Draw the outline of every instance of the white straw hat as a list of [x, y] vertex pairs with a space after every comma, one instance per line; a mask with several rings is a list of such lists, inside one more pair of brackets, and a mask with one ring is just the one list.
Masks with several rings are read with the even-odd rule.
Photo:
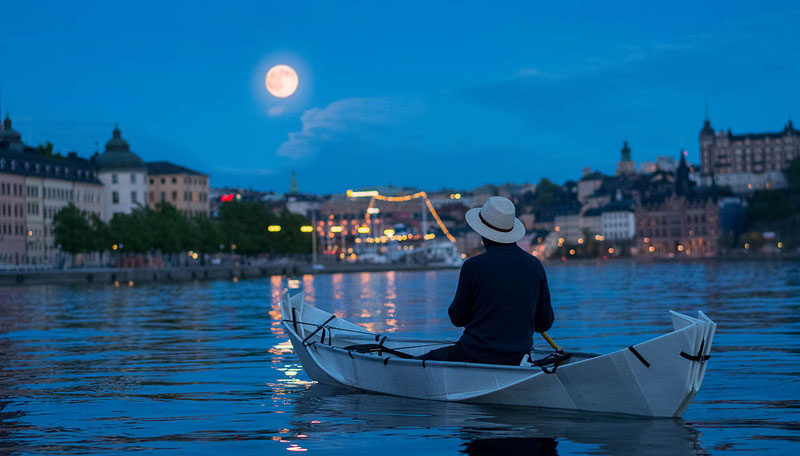
[[515, 217], [515, 206], [509, 199], [502, 197], [490, 197], [486, 202], [483, 207], [470, 209], [465, 215], [466, 221], [470, 227], [482, 236], [492, 241], [500, 243], [513, 243], [518, 241], [524, 237], [525, 233], [525, 228], [522, 222]]

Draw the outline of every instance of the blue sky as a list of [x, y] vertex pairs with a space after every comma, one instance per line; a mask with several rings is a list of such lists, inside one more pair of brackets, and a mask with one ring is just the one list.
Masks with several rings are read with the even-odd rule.
[[[117, 121], [133, 149], [146, 160], [168, 160], [210, 173], [212, 186], [239, 186], [286, 192], [291, 171], [296, 170], [302, 192], [338, 192], [367, 185], [411, 185], [433, 190], [447, 186], [469, 188], [487, 183], [534, 182], [546, 176], [558, 181], [579, 177], [582, 166], [613, 172], [623, 139], [629, 141], [637, 163], [687, 148], [693, 161], [699, 161], [697, 139], [707, 101], [714, 128], [742, 131], [780, 130], [791, 115], [800, 122], [800, 32], [800, 7], [791, 2], [672, 2], [656, 5], [636, 1], [609, 7], [603, 2], [559, 2], [558, 6], [527, 2], [498, 4], [471, 2], [152, 2], [25, 2], [4, 3], [0, 43], [1, 102], [28, 143], [54, 142], [56, 150], [89, 154], [108, 140]], [[262, 82], [267, 69], [278, 62], [294, 66], [301, 80], [297, 94], [283, 101], [266, 94]]]

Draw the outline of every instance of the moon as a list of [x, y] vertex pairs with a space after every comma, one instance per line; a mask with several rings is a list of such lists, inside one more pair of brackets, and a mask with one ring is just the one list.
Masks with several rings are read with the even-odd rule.
[[298, 86], [299, 81], [298, 76], [294, 69], [287, 65], [280, 64], [273, 67], [269, 70], [265, 78], [265, 85], [270, 94], [279, 98], [286, 98], [294, 94]]

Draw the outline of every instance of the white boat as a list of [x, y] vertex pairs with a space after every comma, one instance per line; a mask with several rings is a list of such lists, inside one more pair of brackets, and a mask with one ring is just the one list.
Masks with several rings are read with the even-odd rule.
[[453, 342], [389, 337], [371, 332], [342, 318], [337, 317], [306, 303], [302, 291], [292, 295], [286, 292], [281, 302], [283, 324], [307, 375], [315, 381], [393, 395], [432, 400], [542, 407], [662, 417], [680, 417], [700, 389], [717, 325], [701, 311], [696, 318], [671, 311], [674, 331], [607, 354], [535, 350], [518, 366], [494, 365], [458, 362], [424, 361], [413, 358], [433, 349], [448, 345]]

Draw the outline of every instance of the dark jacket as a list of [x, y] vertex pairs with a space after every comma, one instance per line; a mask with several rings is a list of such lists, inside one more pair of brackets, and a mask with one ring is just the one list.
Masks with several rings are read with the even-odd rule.
[[494, 363], [519, 363], [523, 355], [527, 354], [532, 348], [534, 331], [545, 332], [552, 326], [554, 318], [545, 271], [540, 261], [514, 244], [499, 244], [488, 241], [486, 245], [487, 252], [466, 260], [461, 269], [456, 294], [448, 310], [453, 325], [466, 328], [457, 344], [458, 350], [471, 362]]

